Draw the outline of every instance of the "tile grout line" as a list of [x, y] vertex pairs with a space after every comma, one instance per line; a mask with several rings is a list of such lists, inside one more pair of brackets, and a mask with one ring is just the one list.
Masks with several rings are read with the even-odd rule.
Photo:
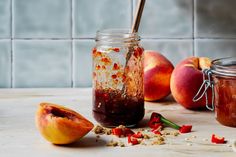
[[11, 26], [10, 31], [11, 41], [10, 39], [11, 43], [10, 42], [11, 47], [11, 81], [10, 79], [11, 83], [11, 88], [15, 87], [14, 86], [14, 69], [15, 71], [14, 66], [14, 59], [13, 44], [13, 5], [14, 1], [13, 3], [14, 0], [11, 0], [10, 3], [10, 28]]
[[75, 61], [74, 57], [75, 58], [74, 43], [74, 37], [73, 39], [74, 33], [74, 2], [75, 4], [74, 0], [71, 0], [71, 38], [72, 36], [71, 41], [71, 88], [74, 88], [75, 84], [75, 76], [74, 78], [75, 74], [74, 74], [75, 72]]
[[[196, 38], [188, 37], [175, 37], [171, 38], [165, 37], [143, 37], [140, 39], [156, 40], [191, 40], [195, 39], [210, 40], [236, 40], [236, 37], [229, 37], [231, 38], [227, 37], [194, 37]], [[2, 40], [20, 40], [18, 41], [23, 40], [27, 41], [42, 40], [59, 41], [61, 40], [65, 41], [78, 40], [94, 40], [94, 37], [87, 37], [85, 38], [0, 38], [0, 42]]]
[[193, 42], [192, 40], [193, 44], [192, 42], [193, 46], [193, 56], [196, 56], [196, 45], [195, 41], [196, 37], [196, 0], [193, 0], [193, 7], [192, 5], [193, 9], [193, 19], [192, 23], [193, 31]]

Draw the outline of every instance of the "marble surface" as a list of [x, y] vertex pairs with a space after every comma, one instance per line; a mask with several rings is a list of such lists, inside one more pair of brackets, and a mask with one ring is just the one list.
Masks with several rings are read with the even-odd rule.
[[[74, 144], [67, 146], [59, 146], [53, 145], [43, 139], [35, 127], [34, 118], [39, 102], [49, 102], [61, 104], [77, 111], [95, 123], [91, 113], [91, 89], [87, 88], [80, 89], [0, 89], [0, 155], [6, 157], [15, 157], [32, 155], [36, 157], [48, 156], [52, 157], [56, 156], [59, 157], [63, 156], [72, 157], [84, 156], [88, 157], [125, 156], [136, 156], [134, 157], [153, 156], [191, 156], [220, 157], [218, 156], [231, 157], [236, 156], [231, 147], [228, 146], [230, 142], [236, 139], [235, 128], [226, 127], [221, 125], [216, 121], [212, 112], [207, 112], [203, 111], [199, 112], [186, 110], [176, 103], [170, 98], [162, 102], [145, 104], [146, 112], [145, 119], [141, 122], [140, 126], [143, 126], [149, 117], [151, 112], [155, 111], [160, 113], [169, 119], [181, 125], [184, 124], [193, 124], [193, 132], [188, 134], [184, 134], [177, 137], [168, 138], [165, 145], [145, 146], [142, 145], [122, 147], [107, 147], [106, 144], [110, 139], [116, 139], [112, 136], [101, 136], [98, 142], [95, 142], [96, 138], [94, 133], [91, 132], [81, 140]], [[229, 142], [229, 143], [222, 145], [211, 144], [210, 139], [212, 133], [214, 133], [225, 137]], [[185, 141], [186, 138], [190, 138], [195, 135], [197, 137], [189, 141]], [[203, 139], [208, 139], [208, 141], [204, 141]]]

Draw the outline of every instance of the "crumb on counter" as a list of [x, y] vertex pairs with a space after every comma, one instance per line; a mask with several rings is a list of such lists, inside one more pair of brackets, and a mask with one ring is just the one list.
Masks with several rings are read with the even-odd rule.
[[110, 135], [111, 133], [111, 129], [106, 128], [99, 125], [96, 125], [93, 130], [95, 134], [97, 134], [104, 135], [102, 134]]
[[123, 142], [119, 141], [114, 141], [113, 139], [107, 143], [106, 146], [115, 147], [120, 146], [121, 147], [125, 147], [125, 144]]

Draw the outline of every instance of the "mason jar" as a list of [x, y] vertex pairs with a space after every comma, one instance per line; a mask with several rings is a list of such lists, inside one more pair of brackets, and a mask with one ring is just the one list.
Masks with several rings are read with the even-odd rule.
[[[232, 127], [236, 127], [236, 57], [227, 57], [229, 58], [224, 58], [213, 60], [209, 69], [207, 69], [203, 70], [203, 77], [204, 81], [199, 90], [193, 99], [193, 101], [197, 101], [200, 100], [205, 94], [206, 104], [206, 108], [207, 108], [212, 111], [215, 111], [215, 115], [216, 119], [219, 123], [223, 125]], [[207, 97], [209, 91], [210, 93], [211, 98], [209, 101], [208, 95]], [[203, 91], [202, 95], [201, 91]]]
[[124, 125], [127, 127], [132, 127], [136, 125], [142, 119], [144, 115], [144, 99], [143, 76], [144, 75], [143, 68], [143, 53], [144, 49], [139, 45], [140, 38], [137, 33], [132, 33], [128, 30], [123, 30], [107, 29], [109, 30], [98, 31], [96, 37], [96, 45], [93, 49], [92, 53], [93, 59], [93, 115], [96, 121], [102, 125], [108, 127], [114, 127], [120, 125]]
[[231, 57], [229, 58], [225, 58], [214, 60], [212, 63], [211, 69], [214, 88], [214, 99], [215, 111], [216, 119], [222, 124], [227, 126], [236, 127], [236, 57]]

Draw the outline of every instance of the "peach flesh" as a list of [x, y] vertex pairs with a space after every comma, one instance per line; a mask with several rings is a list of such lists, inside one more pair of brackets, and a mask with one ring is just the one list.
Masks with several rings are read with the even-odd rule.
[[64, 107], [58, 105], [47, 103], [41, 103], [37, 112], [36, 117], [36, 123], [37, 127], [44, 138], [51, 142], [55, 144], [68, 144], [74, 142], [78, 140], [88, 133], [93, 127], [93, 124], [82, 116], [74, 111]]

